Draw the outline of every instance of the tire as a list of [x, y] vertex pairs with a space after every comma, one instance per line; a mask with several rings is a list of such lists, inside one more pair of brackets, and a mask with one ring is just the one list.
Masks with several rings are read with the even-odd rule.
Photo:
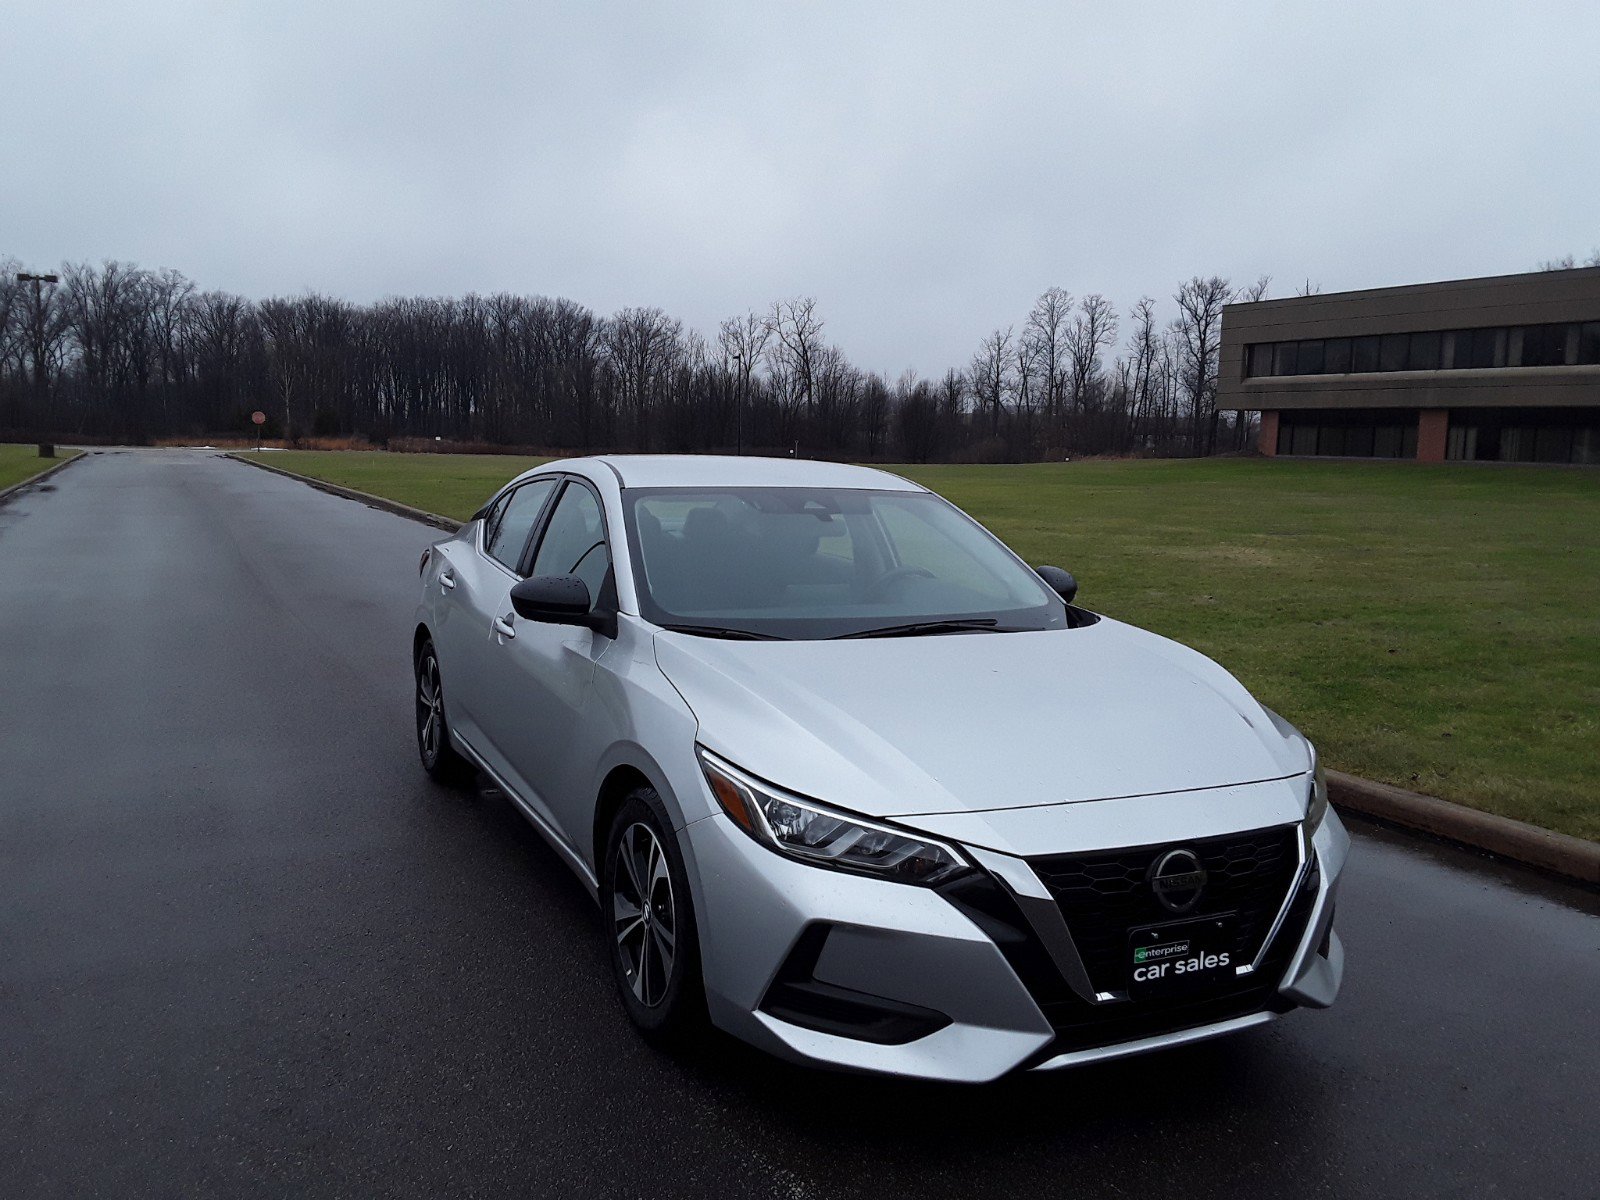
[[424, 770], [437, 782], [449, 785], [462, 784], [473, 774], [469, 765], [451, 745], [442, 689], [442, 683], [436, 651], [430, 639], [424, 641], [417, 653], [415, 664], [415, 681], [416, 728], [419, 756]]
[[681, 853], [664, 808], [653, 788], [638, 788], [625, 800], [611, 822], [601, 862], [601, 899], [610, 959], [620, 998], [632, 1022], [648, 1039], [661, 1043], [681, 1043], [705, 1027], [705, 998], [694, 909]]

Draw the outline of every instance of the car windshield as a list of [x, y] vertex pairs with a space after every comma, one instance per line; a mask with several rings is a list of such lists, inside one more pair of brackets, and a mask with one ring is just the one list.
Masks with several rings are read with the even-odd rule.
[[623, 494], [641, 613], [652, 622], [716, 636], [800, 639], [928, 633], [1059, 629], [1068, 626], [1067, 609], [1060, 599], [986, 531], [939, 497], [921, 492], [775, 487], [771, 488], [627, 489]]

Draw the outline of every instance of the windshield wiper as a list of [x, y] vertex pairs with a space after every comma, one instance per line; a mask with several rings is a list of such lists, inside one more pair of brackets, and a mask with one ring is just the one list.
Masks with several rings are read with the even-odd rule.
[[776, 635], [756, 632], [744, 629], [702, 624], [669, 624], [660, 626], [661, 630], [706, 637], [733, 640], [789, 640]]
[[838, 640], [881, 637], [919, 636], [970, 631], [1011, 632], [1017, 630], [1001, 629], [995, 618], [970, 618], [926, 621], [875, 628], [839, 635], [829, 640]]

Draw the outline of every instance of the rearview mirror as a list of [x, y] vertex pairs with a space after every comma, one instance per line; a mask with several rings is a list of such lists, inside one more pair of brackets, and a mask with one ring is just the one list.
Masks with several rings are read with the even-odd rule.
[[1078, 583], [1071, 573], [1059, 567], [1045, 565], [1034, 568], [1042, 580], [1061, 596], [1064, 602], [1070, 604], [1074, 601], [1078, 588]]

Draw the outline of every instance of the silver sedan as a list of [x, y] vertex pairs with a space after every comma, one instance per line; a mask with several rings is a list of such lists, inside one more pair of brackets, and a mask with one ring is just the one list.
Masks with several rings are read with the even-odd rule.
[[423, 558], [413, 649], [421, 764], [439, 780], [482, 770], [541, 831], [602, 906], [621, 1003], [647, 1036], [673, 1039], [709, 1022], [773, 1053], [806, 1063], [965, 1082], [1148, 1051], [1259, 1025], [1298, 1007], [1327, 1007], [1340, 989], [1344, 954], [1331, 922], [1349, 839], [1331, 810], [1311, 743], [1199, 652], [1077, 606], [1073, 576], [1055, 567], [1031, 568], [978, 524], [927, 489], [885, 472], [843, 465], [749, 458], [613, 456], [552, 462], [516, 478]]

